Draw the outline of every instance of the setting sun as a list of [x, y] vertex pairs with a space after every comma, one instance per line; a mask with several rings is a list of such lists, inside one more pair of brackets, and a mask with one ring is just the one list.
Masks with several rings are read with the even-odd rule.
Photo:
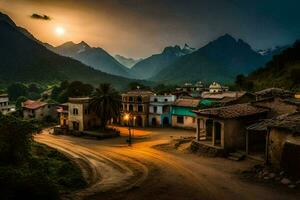
[[62, 27], [56, 27], [55, 30], [56, 35], [61, 36], [65, 34], [65, 29]]

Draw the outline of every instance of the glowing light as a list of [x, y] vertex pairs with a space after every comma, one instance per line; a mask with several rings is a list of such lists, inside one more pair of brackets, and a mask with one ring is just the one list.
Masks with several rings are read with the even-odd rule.
[[125, 114], [124, 119], [125, 120], [129, 120], [129, 114]]
[[65, 29], [62, 27], [56, 27], [55, 29], [55, 33], [59, 36], [61, 36], [65, 34]]

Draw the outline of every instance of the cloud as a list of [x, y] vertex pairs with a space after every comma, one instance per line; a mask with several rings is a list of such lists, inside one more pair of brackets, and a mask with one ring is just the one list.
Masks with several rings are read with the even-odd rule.
[[51, 18], [50, 17], [46, 15], [42, 15], [35, 13], [34, 13], [30, 16], [32, 19], [45, 20], [51, 20]]

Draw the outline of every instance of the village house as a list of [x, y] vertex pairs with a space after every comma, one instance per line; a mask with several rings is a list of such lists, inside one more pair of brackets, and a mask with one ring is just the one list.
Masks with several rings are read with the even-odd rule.
[[9, 100], [9, 98], [7, 94], [0, 94], [0, 111], [2, 114], [6, 114], [12, 112], [16, 111], [15, 110], [15, 106], [14, 105], [10, 105]]
[[243, 104], [238, 104], [222, 107], [199, 110], [194, 111], [197, 115], [197, 119], [196, 140], [200, 147], [204, 145], [210, 148], [215, 148], [225, 153], [237, 151], [241, 151], [245, 152], [246, 146], [246, 129], [247, 125], [252, 124], [258, 120], [258, 119], [265, 118], [270, 109], [262, 108], [253, 105], [250, 103], [245, 103]]
[[299, 111], [294, 113], [286, 114], [270, 119], [263, 120], [247, 127], [247, 146], [246, 150], [248, 156], [257, 160], [260, 160], [276, 169], [283, 169], [291, 173], [300, 177], [299, 169], [300, 163], [300, 115]]
[[121, 124], [123, 125], [127, 125], [128, 121], [124, 118], [124, 116], [129, 114], [133, 120], [133, 125], [136, 126], [140, 127], [144, 127], [148, 126], [149, 118], [149, 113], [150, 97], [154, 95], [153, 91], [143, 90], [138, 88], [134, 90], [132, 90], [122, 94], [122, 103]]
[[172, 126], [175, 127], [186, 128], [191, 129], [195, 129], [196, 127], [196, 114], [191, 110], [194, 110], [198, 108], [200, 101], [199, 99], [187, 98], [180, 98], [182, 99], [178, 99], [173, 103], [171, 112], [172, 116]]
[[[98, 116], [93, 112], [89, 109], [90, 101], [91, 99], [88, 97], [83, 97], [81, 98], [69, 98], [68, 105], [68, 118], [67, 122], [69, 130], [71, 131], [80, 132], [94, 129], [100, 126], [100, 121]], [[63, 119], [64, 121], [64, 116]]]
[[171, 125], [172, 118], [171, 115], [171, 106], [174, 102], [176, 98], [176, 96], [174, 95], [154, 95], [150, 97], [149, 116], [149, 125], [154, 126], [162, 126], [160, 127]]
[[39, 121], [46, 120], [44, 119], [51, 120], [55, 120], [58, 118], [57, 109], [55, 104], [51, 104], [44, 102], [40, 101], [26, 100], [26, 101], [22, 103], [23, 118], [26, 119], [35, 119]]
[[280, 116], [270, 122], [268, 126], [268, 130], [266, 154], [267, 155], [266, 159], [266, 163], [271, 165], [274, 169], [282, 169], [287, 172], [300, 178], [300, 173], [299, 169], [300, 165], [300, 112]]
[[57, 110], [57, 111], [59, 115], [59, 125], [62, 127], [66, 127], [66, 128], [68, 127], [69, 115], [68, 106], [69, 108], [68, 103], [66, 103], [58, 105]]

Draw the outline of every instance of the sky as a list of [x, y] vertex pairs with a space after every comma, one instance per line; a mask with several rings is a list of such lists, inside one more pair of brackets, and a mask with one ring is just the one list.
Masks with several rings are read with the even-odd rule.
[[178, 44], [182, 46], [186, 43], [193, 47], [199, 48], [220, 36], [228, 33], [247, 42], [255, 49], [264, 49], [291, 43], [300, 38], [300, 17], [299, 13], [300, 0], [172, 0], [0, 0], [0, 11], [10, 16], [18, 26], [24, 27], [40, 40], [56, 46], [68, 41], [78, 42], [83, 41], [95, 47], [101, 47], [113, 55], [118, 54], [129, 57], [142, 58], [161, 52], [164, 47]]

